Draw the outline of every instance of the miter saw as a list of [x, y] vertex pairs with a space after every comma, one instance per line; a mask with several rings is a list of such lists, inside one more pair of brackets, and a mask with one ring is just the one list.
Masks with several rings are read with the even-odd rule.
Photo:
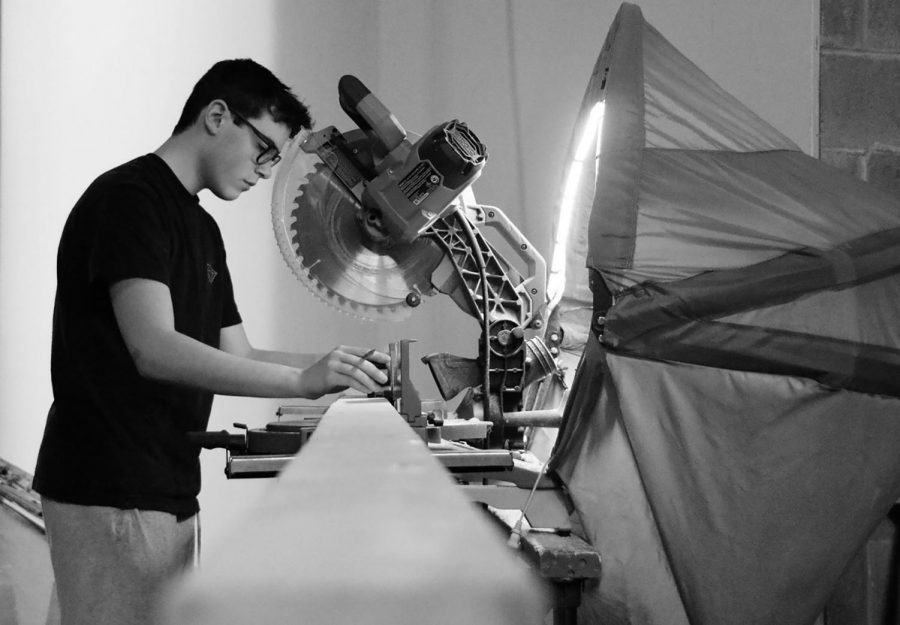
[[[477, 319], [482, 329], [477, 359], [442, 354], [425, 357], [444, 402], [462, 396], [456, 412], [489, 423], [489, 447], [521, 447], [523, 425], [545, 425], [549, 415], [522, 413], [522, 393], [529, 384], [559, 372], [554, 356], [555, 345], [547, 345], [542, 336], [545, 325], [545, 262], [500, 209], [476, 204], [470, 188], [486, 163], [487, 149], [465, 123], [456, 120], [436, 125], [414, 141], [384, 105], [356, 77], [346, 75], [339, 81], [339, 105], [358, 127], [343, 134], [333, 126], [300, 134], [288, 147], [275, 181], [272, 211], [275, 234], [283, 256], [296, 277], [326, 303], [359, 318], [398, 320], [405, 318], [427, 297], [438, 292], [448, 295], [463, 311]], [[414, 426], [423, 426], [426, 416], [407, 376], [400, 376], [400, 367], [408, 367], [406, 349], [392, 355], [392, 378], [403, 384], [392, 384], [386, 395]], [[518, 257], [520, 271], [497, 251], [480, 229], [487, 226], [499, 233]]]
[[[525, 431], [534, 426], [559, 426], [560, 406], [542, 409], [544, 388], [564, 385], [556, 356], [561, 334], [546, 328], [545, 261], [498, 208], [476, 204], [471, 189], [487, 160], [487, 149], [465, 124], [456, 120], [436, 125], [414, 142], [387, 108], [355, 77], [344, 76], [339, 83], [339, 104], [359, 128], [343, 133], [332, 126], [298, 135], [286, 149], [275, 183], [272, 212], [275, 234], [283, 256], [296, 277], [328, 305], [363, 319], [403, 320], [428, 296], [441, 292], [480, 323], [481, 332], [476, 359], [438, 353], [425, 357], [443, 399], [421, 399], [411, 381], [408, 338], [390, 345], [388, 383], [383, 395], [421, 436], [470, 499], [495, 511], [522, 511], [512, 531], [540, 574], [555, 584], [555, 611], [569, 615], [577, 604], [581, 581], [600, 575], [599, 554], [571, 532], [569, 498], [532, 454], [522, 453]], [[227, 447], [226, 475], [230, 478], [275, 476], [314, 433], [326, 407], [281, 406], [278, 420], [262, 428], [235, 435], [226, 431], [191, 433], [192, 440], [205, 448]], [[521, 271], [499, 253], [481, 230], [486, 226], [496, 231], [516, 256]], [[530, 530], [521, 531], [526, 514]]]

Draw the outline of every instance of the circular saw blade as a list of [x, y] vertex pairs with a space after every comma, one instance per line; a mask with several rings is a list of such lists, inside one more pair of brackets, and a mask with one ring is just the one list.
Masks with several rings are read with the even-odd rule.
[[[443, 256], [440, 248], [428, 238], [421, 238], [411, 243], [390, 245], [373, 240], [360, 225], [359, 215], [362, 208], [358, 199], [316, 155], [304, 152], [300, 145], [306, 136], [298, 136], [287, 148], [282, 166], [276, 176], [272, 207], [272, 217], [276, 238], [283, 257], [297, 278], [313, 293], [328, 304], [350, 315], [373, 320], [402, 320], [409, 316], [412, 309], [407, 303], [407, 297], [411, 292], [421, 297], [432, 293], [431, 275]], [[363, 131], [354, 131], [346, 135], [362, 148], [367, 140]]]

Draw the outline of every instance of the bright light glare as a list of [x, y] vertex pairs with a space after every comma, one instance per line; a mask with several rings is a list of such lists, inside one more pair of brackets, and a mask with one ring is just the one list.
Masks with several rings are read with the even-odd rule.
[[[565, 285], [565, 269], [568, 237], [576, 199], [586, 161], [589, 155], [596, 162], [600, 155], [602, 128], [604, 112], [604, 101], [596, 102], [590, 113], [580, 135], [574, 157], [570, 165], [564, 186], [548, 282], [549, 305], [551, 309], [556, 306], [561, 298]], [[593, 146], [593, 154], [589, 154]]]

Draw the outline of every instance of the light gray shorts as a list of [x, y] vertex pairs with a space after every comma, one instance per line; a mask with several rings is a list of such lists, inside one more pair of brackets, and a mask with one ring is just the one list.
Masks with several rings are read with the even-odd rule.
[[196, 565], [199, 552], [199, 523], [197, 515], [179, 522], [174, 515], [157, 511], [65, 504], [43, 497], [42, 504], [61, 617], [61, 625], [148, 625], [154, 622], [160, 593], [168, 583], [187, 569]]

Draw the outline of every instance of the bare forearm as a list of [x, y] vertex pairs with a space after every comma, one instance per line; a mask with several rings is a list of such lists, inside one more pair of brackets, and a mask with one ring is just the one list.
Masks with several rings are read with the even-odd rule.
[[321, 359], [326, 354], [322, 353], [299, 353], [278, 351], [257, 349], [253, 348], [247, 357], [257, 361], [265, 363], [278, 364], [294, 368], [304, 369], [311, 366]]
[[257, 350], [251, 346], [240, 323], [221, 329], [219, 337], [219, 350], [176, 331], [170, 292], [166, 284], [149, 279], [129, 278], [110, 285], [110, 295], [117, 322], [124, 341], [141, 375], [148, 378], [201, 389], [220, 394], [263, 397], [294, 397], [315, 398], [350, 387], [364, 393], [377, 391], [387, 378], [375, 363], [387, 363], [388, 355], [364, 348], [339, 346], [317, 360], [315, 355]]
[[160, 335], [142, 350], [133, 350], [132, 355], [140, 373], [146, 377], [161, 381], [203, 389], [218, 394], [263, 397], [307, 397], [303, 376], [303, 367], [289, 366], [276, 360], [259, 360], [233, 355], [201, 343], [184, 335], [172, 331]]

